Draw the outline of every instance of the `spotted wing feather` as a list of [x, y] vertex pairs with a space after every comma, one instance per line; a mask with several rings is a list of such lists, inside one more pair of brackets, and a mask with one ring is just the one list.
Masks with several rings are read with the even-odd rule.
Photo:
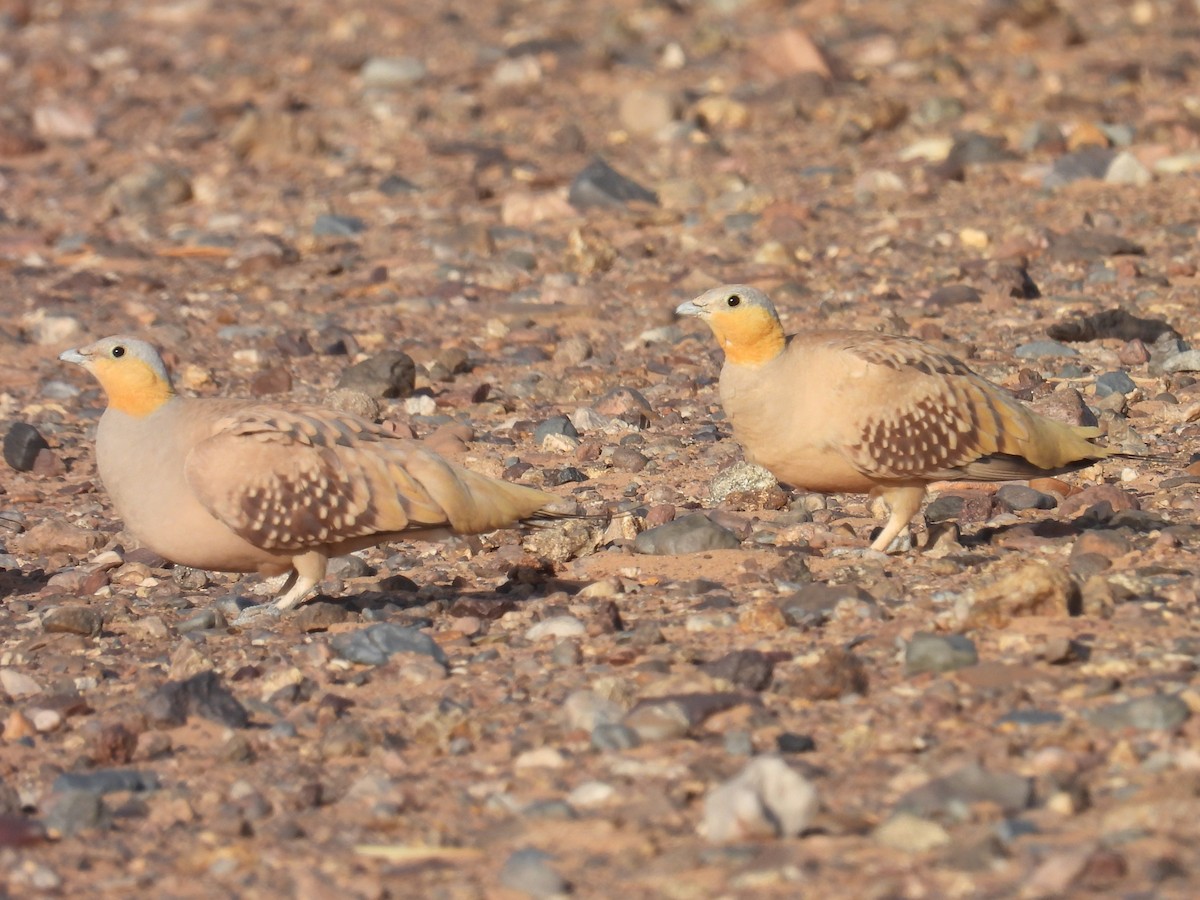
[[369, 422], [320, 408], [252, 408], [223, 418], [215, 425], [212, 435], [195, 445], [184, 468], [190, 487], [209, 512], [246, 540], [265, 549], [292, 550], [368, 536], [445, 528], [464, 533], [491, 530], [530, 515], [553, 498], [535, 490], [490, 479], [450, 464], [415, 441], [401, 439]]

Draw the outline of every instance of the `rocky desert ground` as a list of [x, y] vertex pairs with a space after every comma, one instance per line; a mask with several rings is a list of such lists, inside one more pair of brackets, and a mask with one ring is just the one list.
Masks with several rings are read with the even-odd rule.
[[[0, 868], [9, 896], [298, 897], [1192, 897], [1200, 887], [1200, 580], [1197, 576], [1200, 386], [1200, 7], [1188, 0], [858, 0], [667, 0], [446, 2], [1, 0], [0, 14], [0, 399], [5, 463], [0, 466]], [[273, 583], [171, 566], [123, 532], [95, 472], [93, 437], [103, 395], [58, 352], [110, 333], [134, 333], [161, 345], [183, 393], [324, 402], [346, 396], [463, 464], [623, 516], [444, 542], [385, 545], [337, 562], [316, 600], [279, 617], [262, 611]], [[771, 293], [789, 330], [846, 326], [917, 336], [952, 353], [1049, 416], [1101, 426], [1107, 445], [1138, 456], [1032, 484], [938, 486], [904, 554], [863, 553], [877, 522], [863, 496], [789, 494], [744, 461], [716, 397], [720, 352], [701, 324], [673, 321], [675, 305], [722, 282], [748, 282]]]

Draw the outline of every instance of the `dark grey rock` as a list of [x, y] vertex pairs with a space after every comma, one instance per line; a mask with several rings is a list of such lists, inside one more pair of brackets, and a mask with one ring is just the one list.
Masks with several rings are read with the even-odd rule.
[[49, 799], [42, 821], [48, 832], [66, 837], [73, 836], [87, 830], [94, 829], [106, 830], [111, 824], [111, 816], [99, 793], [82, 790], [69, 790], [54, 795]]
[[402, 176], [395, 174], [389, 174], [382, 179], [376, 189], [386, 196], [390, 197], [419, 192], [420, 188], [415, 184]]
[[583, 169], [572, 182], [568, 196], [569, 203], [578, 209], [623, 206], [631, 202], [639, 202], [657, 205], [659, 200], [656, 194], [624, 176], [611, 167], [606, 161], [598, 158]]
[[928, 672], [939, 673], [978, 664], [978, 655], [974, 642], [962, 635], [937, 635], [921, 632], [917, 632], [905, 647], [905, 670], [907, 675], [914, 675]]
[[330, 645], [338, 655], [350, 661], [370, 665], [381, 665], [396, 653], [409, 653], [428, 656], [444, 665], [448, 662], [443, 650], [431, 637], [415, 627], [406, 627], [392, 623], [384, 622], [354, 631], [337, 634], [330, 641]]
[[566, 484], [588, 481], [587, 475], [574, 466], [568, 466], [560, 468], [547, 470], [543, 473], [544, 484], [549, 487], [560, 486]]
[[357, 578], [370, 576], [373, 572], [372, 567], [361, 557], [351, 554], [330, 559], [326, 573], [328, 577], [344, 579]]
[[643, 532], [634, 539], [635, 552], [654, 555], [671, 555], [737, 548], [741, 542], [733, 532], [717, 524], [704, 515], [699, 513], [689, 515]]
[[80, 791], [101, 794], [120, 792], [140, 792], [157, 790], [159, 786], [159, 778], [155, 773], [135, 770], [107, 769], [101, 769], [84, 772], [67, 772], [58, 776], [52, 784], [52, 792], [57, 793]]
[[362, 218], [355, 216], [331, 214], [323, 214], [318, 216], [314, 223], [312, 231], [314, 236], [340, 237], [353, 237], [365, 231], [367, 227], [366, 223]]
[[837, 608], [844, 602], [857, 604], [864, 617], [877, 618], [879, 614], [878, 603], [868, 591], [858, 585], [850, 584], [835, 585], [820, 583], [810, 583], [776, 602], [789, 625], [806, 628], [821, 627], [831, 618]]
[[49, 444], [34, 425], [22, 422], [16, 422], [11, 425], [3, 440], [3, 455], [5, 460], [14, 470], [23, 472], [32, 470], [38, 454], [42, 449], [49, 449]]
[[1103, 397], [1115, 393], [1127, 395], [1135, 390], [1137, 386], [1125, 371], [1113, 371], [1101, 375], [1096, 379], [1095, 386], [1096, 397]]
[[1053, 495], [1041, 492], [1025, 485], [1007, 484], [999, 488], [996, 493], [996, 499], [1009, 509], [1015, 511], [1019, 510], [1032, 509], [1046, 510], [1056, 508], [1058, 500]]
[[58, 633], [70, 633], [94, 637], [100, 635], [103, 624], [103, 616], [98, 610], [88, 607], [67, 606], [51, 609], [43, 616], [42, 625], [45, 632]]
[[617, 447], [610, 456], [610, 462], [613, 468], [620, 472], [637, 473], [642, 471], [648, 463], [648, 458], [640, 451], [632, 447]]
[[785, 732], [778, 735], [776, 739], [776, 745], [779, 753], [796, 754], [812, 752], [817, 748], [814, 739], [809, 735]]
[[303, 605], [290, 617], [292, 622], [300, 631], [308, 633], [328, 630], [331, 625], [342, 623], [350, 619], [352, 614], [345, 606], [340, 604], [320, 601], [313, 601]]
[[1031, 709], [1018, 709], [1005, 714], [997, 719], [997, 724], [1010, 724], [1035, 726], [1060, 723], [1065, 719], [1062, 714], [1051, 710]]
[[347, 368], [342, 373], [335, 388], [360, 391], [374, 398], [398, 398], [407, 396], [412, 393], [415, 382], [415, 364], [409, 355], [401, 351], [385, 351]]
[[1089, 721], [1102, 728], [1113, 730], [1129, 728], [1137, 730], [1173, 730], [1190, 718], [1190, 710], [1186, 702], [1176, 695], [1159, 694], [1102, 707], [1085, 713]]
[[535, 428], [533, 437], [535, 445], [540, 447], [545, 438], [550, 435], [563, 435], [573, 438], [578, 438], [578, 431], [568, 417], [564, 415], [550, 417]]
[[960, 821], [970, 817], [970, 805], [981, 802], [993, 803], [1010, 815], [1021, 812], [1032, 805], [1034, 798], [1034, 785], [1032, 779], [1013, 773], [988, 771], [975, 762], [945, 776], [938, 778], [910, 791], [899, 799], [895, 808], [896, 813], [908, 813], [925, 819]]
[[499, 877], [501, 885], [511, 890], [536, 898], [547, 898], [567, 894], [571, 889], [570, 883], [551, 866], [552, 856], [540, 850], [528, 848], [513, 852], [505, 862]]
[[954, 520], [958, 518], [962, 511], [965, 500], [963, 496], [943, 494], [938, 496], [927, 505], [925, 511], [926, 522], [933, 524]]
[[770, 685], [773, 673], [774, 661], [764, 653], [756, 650], [738, 650], [727, 654], [702, 666], [702, 670], [708, 675], [731, 682], [737, 686], [756, 691], [763, 691]]
[[213, 671], [206, 671], [183, 681], [169, 681], [162, 685], [146, 703], [144, 709], [148, 720], [159, 727], [174, 727], [184, 724], [189, 716], [194, 715], [209, 719], [233, 728], [244, 728], [250, 723], [246, 710], [229, 689], [222, 684], [218, 675]]
[[1054, 189], [1078, 180], [1100, 180], [1104, 178], [1116, 154], [1113, 149], [1089, 145], [1055, 159], [1050, 172], [1043, 178], [1043, 188]]
[[1047, 335], [1054, 340], [1068, 342], [1080, 342], [1109, 338], [1127, 341], [1139, 340], [1148, 345], [1154, 344], [1161, 339], [1178, 339], [1180, 335], [1176, 329], [1164, 320], [1139, 317], [1120, 307], [1114, 307], [1098, 313], [1067, 318], [1047, 326]]
[[982, 299], [982, 293], [977, 289], [967, 284], [954, 284], [943, 286], [934, 290], [926, 301], [926, 306], [943, 307], [959, 305], [965, 303], [979, 303]]

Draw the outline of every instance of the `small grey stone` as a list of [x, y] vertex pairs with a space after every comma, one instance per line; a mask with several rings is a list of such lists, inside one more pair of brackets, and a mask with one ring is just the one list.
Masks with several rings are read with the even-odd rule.
[[619, 447], [614, 449], [610, 457], [610, 462], [613, 468], [620, 472], [637, 473], [642, 471], [648, 463], [648, 458], [640, 451], [632, 447]]
[[810, 735], [785, 732], [776, 736], [776, 746], [780, 753], [796, 754], [813, 752], [816, 748], [816, 743]]
[[532, 625], [526, 632], [525, 637], [531, 641], [537, 641], [548, 637], [560, 639], [579, 636], [586, 633], [586, 626], [581, 620], [574, 616], [564, 614], [548, 617]]
[[714, 478], [710, 487], [710, 498], [712, 503], [718, 504], [724, 501], [730, 494], [768, 490], [775, 487], [778, 483], [777, 479], [764, 467], [742, 461], [740, 461], [719, 472]]
[[1031, 709], [1021, 709], [1008, 712], [996, 720], [998, 724], [1011, 724], [1035, 726], [1060, 723], [1065, 719], [1062, 714], [1051, 710]]
[[711, 521], [707, 516], [698, 513], [689, 515], [643, 532], [635, 537], [634, 548], [639, 553], [655, 555], [670, 555], [701, 552], [720, 549], [734, 549], [742, 543], [733, 532]]
[[564, 667], [571, 667], [579, 665], [583, 658], [581, 649], [576, 641], [568, 640], [561, 640], [555, 646], [551, 653], [551, 660], [556, 665]]
[[927, 98], [920, 103], [912, 115], [913, 123], [922, 127], [938, 126], [959, 118], [965, 113], [965, 107], [959, 98], [944, 96], [936, 96]]
[[374, 398], [398, 398], [407, 396], [412, 393], [415, 383], [415, 364], [409, 355], [401, 351], [385, 351], [347, 368], [340, 375], [336, 389], [348, 389], [360, 391]]
[[200, 631], [227, 627], [227, 622], [221, 611], [213, 607], [199, 610], [194, 614], [176, 625], [176, 629], [180, 634], [196, 631]]
[[1200, 371], [1200, 349], [1190, 349], [1170, 355], [1164, 360], [1161, 366], [1161, 371], [1165, 373], [1188, 372], [1195, 372]]
[[568, 728], [592, 732], [600, 725], [618, 723], [625, 712], [620, 705], [589, 690], [577, 690], [568, 695], [563, 705], [563, 712]]
[[330, 560], [326, 573], [328, 577], [344, 579], [357, 578], [369, 576], [373, 573], [372, 567], [361, 557], [352, 554], [347, 556], [336, 557]]
[[42, 627], [46, 632], [69, 633], [95, 637], [101, 633], [103, 622], [103, 615], [97, 610], [89, 607], [67, 606], [51, 609], [43, 616]]
[[505, 862], [499, 877], [501, 885], [511, 890], [536, 898], [547, 898], [568, 894], [571, 889], [570, 883], [551, 867], [552, 856], [540, 850], [528, 848], [513, 852]]
[[106, 769], [83, 772], [67, 772], [58, 776], [53, 783], [52, 791], [56, 793], [79, 791], [101, 794], [120, 792], [140, 792], [157, 790], [159, 786], [159, 777], [154, 773], [135, 770]]
[[377, 186], [377, 190], [386, 196], [390, 197], [419, 192], [420, 188], [415, 184], [402, 176], [393, 173], [385, 176]]
[[641, 744], [641, 740], [637, 732], [625, 725], [618, 723], [600, 723], [591, 733], [591, 744], [596, 750], [603, 751], [626, 750], [634, 748]]
[[109, 188], [106, 195], [116, 209], [125, 214], [153, 213], [190, 200], [193, 195], [191, 183], [183, 172], [168, 164], [152, 163], [131, 171], [117, 179]]
[[926, 522], [933, 524], [957, 519], [961, 513], [965, 501], [964, 497], [957, 495], [939, 495], [926, 506], [925, 513]]
[[554, 487], [572, 483], [587, 481], [587, 475], [574, 466], [567, 466], [559, 468], [546, 470], [543, 474], [544, 484], [549, 487]]
[[1053, 495], [1041, 492], [1025, 485], [1007, 484], [999, 488], [996, 493], [996, 499], [1013, 511], [1029, 509], [1048, 510], [1056, 507], [1058, 501]]
[[982, 802], [988, 802], [1000, 807], [1006, 814], [1015, 814], [1030, 807], [1034, 798], [1034, 786], [1031, 778], [1007, 772], [993, 772], [985, 769], [976, 762], [965, 766], [948, 775], [934, 779], [908, 792], [897, 801], [894, 811], [932, 819], [964, 820], [971, 815], [969, 806]]
[[905, 647], [905, 671], [908, 676], [928, 672], [939, 673], [978, 664], [978, 655], [974, 642], [962, 635], [937, 635], [921, 632], [917, 632]]
[[1095, 392], [1097, 397], [1103, 397], [1115, 393], [1126, 395], [1136, 390], [1136, 385], [1126, 372], [1117, 370], [1100, 375], [1095, 381]]
[[878, 602], [868, 591], [858, 585], [850, 584], [837, 585], [818, 583], [812, 583], [801, 587], [793, 593], [776, 602], [789, 625], [805, 628], [818, 628], [830, 619], [841, 604], [846, 603], [856, 604], [864, 618], [879, 618]]
[[1039, 340], [1020, 345], [1014, 352], [1015, 357], [1022, 359], [1036, 359], [1046, 357], [1078, 356], [1078, 351], [1071, 347], [1057, 341], [1045, 340]]
[[545, 438], [549, 435], [565, 435], [572, 438], [578, 438], [578, 431], [569, 418], [564, 415], [550, 417], [535, 428], [533, 438], [535, 446], [540, 447]]
[[662, 698], [642, 702], [624, 717], [623, 724], [634, 731], [641, 742], [653, 742], [667, 740], [685, 736], [692, 726], [692, 721], [687, 709], [674, 698]]
[[197, 715], [234, 728], [245, 728], [249, 723], [249, 717], [245, 709], [229, 689], [222, 684], [216, 672], [209, 670], [182, 681], [168, 681], [155, 692], [143, 706], [148, 720], [160, 727], [173, 727], [184, 724], [189, 715]]
[[1051, 170], [1043, 179], [1043, 188], [1055, 189], [1072, 182], [1080, 180], [1099, 180], [1104, 178], [1117, 152], [1107, 148], [1089, 145], [1055, 159]]
[[54, 795], [50, 798], [42, 821], [48, 832], [68, 837], [89, 829], [107, 829], [111, 822], [111, 817], [99, 793], [83, 790], [68, 790]]
[[1138, 730], [1174, 730], [1190, 717], [1190, 710], [1186, 702], [1176, 695], [1157, 694], [1150, 696], [1106, 706], [1087, 712], [1086, 717], [1095, 725], [1110, 730], [1130, 728]]
[[320, 214], [314, 222], [312, 232], [314, 236], [341, 237], [353, 237], [365, 231], [367, 227], [366, 222], [360, 217], [347, 215], [329, 214]]
[[427, 656], [444, 665], [448, 662], [443, 650], [431, 637], [415, 627], [406, 627], [391, 623], [383, 622], [350, 632], [339, 633], [331, 639], [330, 645], [339, 656], [348, 660], [368, 665], [382, 665], [395, 653], [413, 653]]
[[597, 158], [580, 172], [573, 181], [569, 189], [568, 200], [571, 205], [581, 210], [596, 207], [619, 207], [634, 201], [658, 205], [657, 195], [616, 171], [605, 160]]
[[32, 470], [38, 454], [41, 450], [49, 449], [48, 443], [35, 426], [24, 422], [15, 422], [10, 427], [3, 440], [3, 455], [5, 460], [14, 470], [24, 472]]
[[427, 75], [427, 67], [419, 58], [409, 56], [399, 57], [370, 57], [364, 62], [359, 73], [365, 88], [392, 88], [413, 84], [422, 80]]
[[702, 670], [708, 675], [728, 681], [739, 687], [755, 691], [765, 690], [770, 684], [773, 673], [774, 663], [765, 653], [755, 650], [739, 650], [727, 654], [702, 666]]
[[1121, 151], [1114, 156], [1104, 176], [1104, 181], [1109, 184], [1143, 186], [1150, 183], [1153, 179], [1153, 174], [1138, 158], [1128, 151]]

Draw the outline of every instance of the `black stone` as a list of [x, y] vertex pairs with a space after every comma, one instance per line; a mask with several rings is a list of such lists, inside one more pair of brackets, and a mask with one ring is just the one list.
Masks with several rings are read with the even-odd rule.
[[9, 429], [3, 441], [3, 454], [6, 462], [15, 470], [24, 472], [32, 469], [39, 452], [44, 449], [49, 449], [49, 445], [37, 428], [30, 424], [16, 421]]

